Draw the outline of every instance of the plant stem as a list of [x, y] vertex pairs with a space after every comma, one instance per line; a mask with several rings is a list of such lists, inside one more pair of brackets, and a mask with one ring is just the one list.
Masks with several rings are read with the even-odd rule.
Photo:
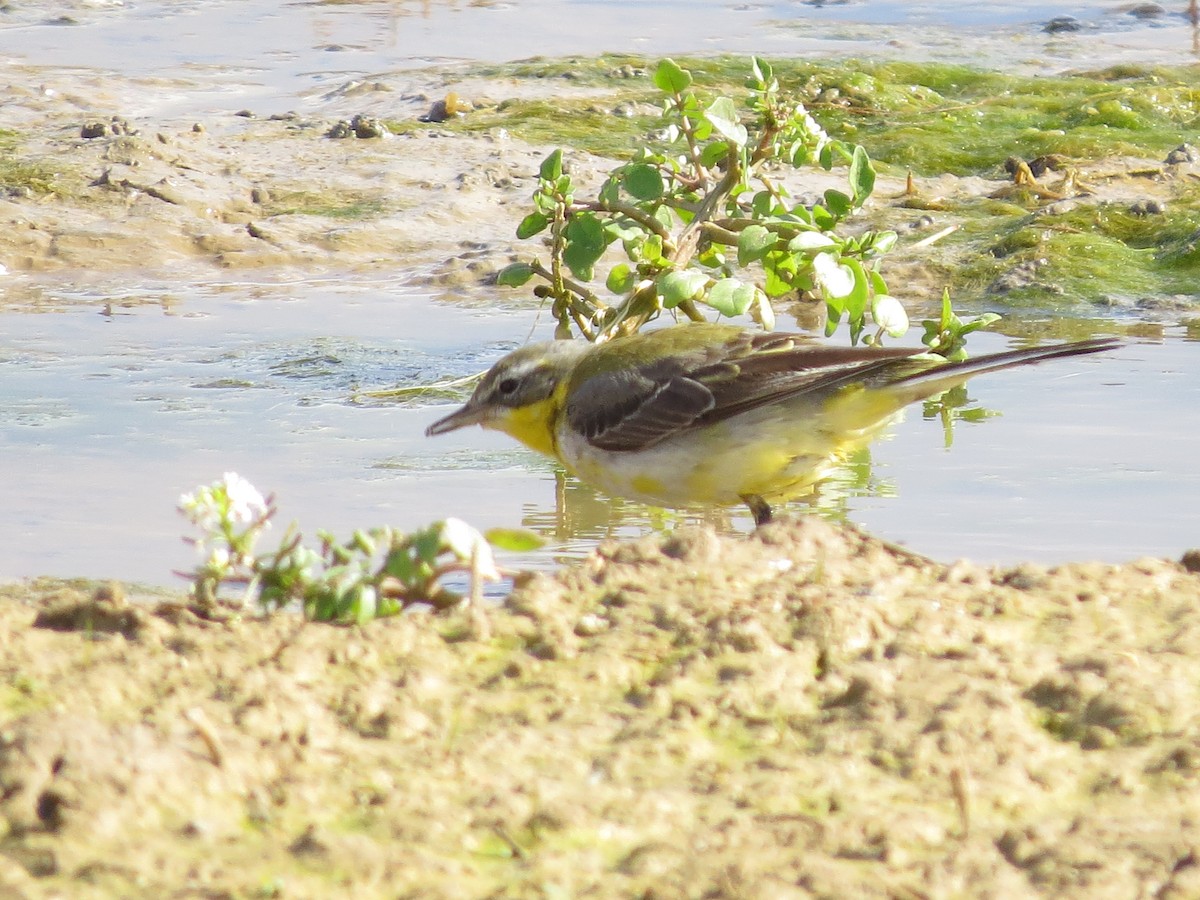
[[570, 212], [581, 211], [606, 212], [626, 216], [662, 238], [665, 246], [670, 242], [671, 237], [670, 230], [661, 222], [653, 216], [634, 206], [621, 203], [608, 203], [600, 201], [573, 204]]

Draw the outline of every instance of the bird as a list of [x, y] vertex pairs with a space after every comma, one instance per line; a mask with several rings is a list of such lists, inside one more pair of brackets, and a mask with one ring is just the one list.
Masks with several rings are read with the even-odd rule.
[[880, 434], [905, 406], [941, 393], [975, 375], [1021, 365], [1106, 351], [1119, 347], [1121, 340], [1107, 337], [1006, 351], [953, 362], [922, 349], [826, 346], [803, 334], [749, 330], [730, 323], [680, 324], [616, 338], [598, 345], [570, 339], [528, 344], [499, 359], [483, 377], [465, 404], [426, 428], [428, 437], [475, 425], [504, 432], [535, 451], [555, 459], [581, 479], [609, 494], [661, 507], [705, 508], [747, 505], [758, 527], [772, 520], [774, 506], [809, 492], [839, 461]]

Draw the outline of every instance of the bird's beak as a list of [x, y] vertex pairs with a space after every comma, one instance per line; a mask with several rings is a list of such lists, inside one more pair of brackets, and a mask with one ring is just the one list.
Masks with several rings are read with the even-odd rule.
[[433, 436], [447, 433], [465, 427], [473, 425], [484, 425], [489, 418], [487, 406], [474, 406], [469, 403], [454, 412], [430, 425], [426, 430], [426, 436]]

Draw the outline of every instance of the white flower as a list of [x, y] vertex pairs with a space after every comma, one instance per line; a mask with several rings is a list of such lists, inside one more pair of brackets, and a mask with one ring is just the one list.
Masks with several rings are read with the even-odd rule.
[[222, 519], [222, 508], [214, 493], [214, 486], [197, 488], [194, 492], [181, 495], [179, 502], [179, 509], [191, 522], [205, 532], [212, 532], [218, 527]]
[[264, 517], [268, 511], [267, 503], [259, 491], [246, 479], [234, 472], [226, 472], [223, 477], [222, 485], [228, 504], [226, 516], [231, 523], [241, 525], [248, 525]]

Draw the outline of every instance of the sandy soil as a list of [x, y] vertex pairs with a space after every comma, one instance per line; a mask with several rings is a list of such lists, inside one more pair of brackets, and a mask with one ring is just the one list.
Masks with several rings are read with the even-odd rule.
[[[524, 581], [491, 617], [489, 641], [462, 640], [462, 621], [419, 614], [351, 630], [304, 624], [292, 617], [204, 619], [178, 598], [126, 596], [124, 589], [43, 581], [0, 588], [0, 895], [18, 897], [1198, 897], [1200, 885], [1200, 553], [1175, 561], [988, 569], [901, 556], [871, 538], [815, 521], [782, 521], [741, 540], [699, 531], [600, 548], [581, 566]], [[75, 73], [37, 73], [0, 112], [0, 125], [21, 132], [21, 159], [52, 165], [66, 191], [57, 197], [17, 191], [0, 200], [0, 256], [11, 274], [260, 266], [350, 271], [400, 257], [437, 279], [477, 282], [512, 253], [511, 228], [543, 151], [497, 137], [462, 139], [436, 130], [387, 140], [325, 139], [335, 100], [316, 114], [276, 120], [130, 121], [130, 132], [81, 138], [87, 122], [108, 122], [128, 96], [170, 85], [94, 83]], [[424, 111], [431, 95], [403, 95], [382, 85], [354, 94], [353, 112]], [[995, 190], [981, 180], [926, 189]], [[368, 219], [329, 212], [374, 203]], [[601, 165], [575, 154], [577, 178]]]
[[416, 615], [350, 630], [305, 624], [287, 616], [207, 621], [176, 603], [129, 602], [110, 587], [92, 597], [74, 586], [46, 583], [7, 588], [0, 606], [4, 691], [0, 754], [0, 888], [8, 896], [397, 897], [1193, 897], [1200, 894], [1200, 606], [1200, 575], [1173, 561], [990, 570], [963, 563], [945, 566], [896, 555], [872, 539], [813, 520], [777, 523], [739, 541], [700, 531], [599, 548], [587, 562], [556, 577], [535, 576], [490, 614], [494, 637], [485, 643], [455, 639], [464, 623]]

